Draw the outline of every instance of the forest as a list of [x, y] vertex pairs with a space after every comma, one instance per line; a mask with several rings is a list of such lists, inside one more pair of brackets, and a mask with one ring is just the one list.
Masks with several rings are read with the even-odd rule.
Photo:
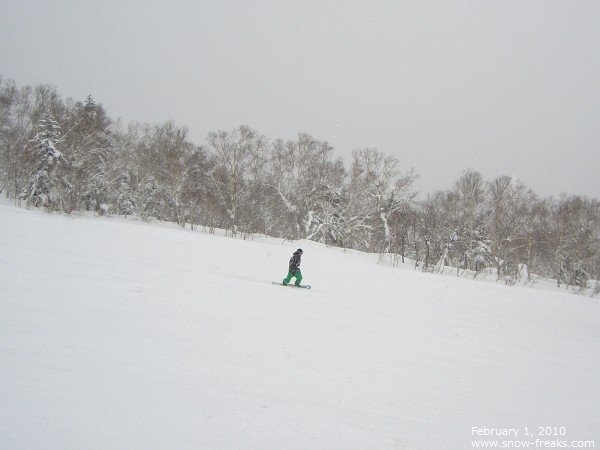
[[230, 237], [247, 238], [260, 234], [286, 239], [309, 239], [333, 246], [377, 253], [395, 263], [412, 263], [417, 270], [432, 272], [454, 271], [457, 276], [476, 277], [483, 272], [494, 273], [498, 281], [509, 285], [535, 283], [537, 277], [547, 277], [576, 292], [600, 293], [600, 202], [595, 198], [563, 194], [559, 198], [541, 197], [520, 182], [506, 175], [488, 181], [474, 169], [466, 169], [449, 189], [418, 197], [413, 187], [417, 174], [414, 170], [401, 168], [398, 159], [374, 148], [354, 149], [350, 162], [334, 157], [334, 148], [303, 131], [291, 140], [271, 139], [248, 126], [210, 132], [202, 146], [192, 142], [187, 128], [170, 121], [160, 124], [123, 123], [110, 117], [105, 109], [90, 96], [83, 100], [63, 99], [54, 86], [46, 85], [20, 87], [13, 81], [0, 78], [0, 192], [19, 206], [69, 214], [92, 213], [172, 222], [206, 230], [225, 229]]

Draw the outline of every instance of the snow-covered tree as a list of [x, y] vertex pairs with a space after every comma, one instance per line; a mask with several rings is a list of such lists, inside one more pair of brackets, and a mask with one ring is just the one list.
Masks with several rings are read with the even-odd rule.
[[37, 127], [37, 133], [31, 142], [31, 153], [35, 164], [35, 168], [30, 180], [30, 182], [27, 192], [27, 201], [28, 205], [39, 206], [46, 206], [55, 199], [55, 190], [57, 181], [54, 175], [60, 162], [64, 160], [62, 153], [56, 148], [59, 144], [61, 131], [60, 127], [52, 115], [46, 114], [39, 120]]
[[[45, 182], [51, 182], [48, 177], [56, 175], [54, 168], [45, 174], [41, 155], [42, 149], [43, 133], [52, 130], [44, 130], [46, 118], [51, 118], [53, 123], [57, 126], [64, 111], [64, 105], [53, 87], [44, 85], [34, 87], [28, 86], [18, 89], [14, 82], [0, 82], [0, 167], [1, 185], [7, 195], [13, 198], [19, 205], [21, 200], [26, 200], [28, 204], [40, 204], [49, 200], [48, 194], [31, 192], [33, 185], [41, 187]], [[51, 144], [56, 148], [56, 141]], [[46, 159], [45, 164], [50, 163]]]
[[486, 198], [486, 227], [489, 231], [490, 239], [490, 255], [495, 265], [498, 279], [506, 278], [507, 283], [515, 282], [520, 276], [520, 266], [525, 261], [521, 261], [523, 250], [527, 244], [527, 219], [528, 215], [527, 206], [529, 202], [535, 201], [523, 184], [515, 182], [510, 176], [501, 176], [488, 183]]
[[32, 90], [18, 89], [15, 83], [11, 81], [4, 81], [0, 77], [0, 189], [7, 196], [18, 200], [21, 193], [25, 188], [25, 183], [29, 181], [29, 177], [25, 173], [25, 158], [27, 146], [27, 128], [30, 105], [28, 93]]
[[453, 193], [457, 216], [457, 221], [455, 230], [458, 238], [455, 244], [455, 250], [460, 251], [462, 255], [457, 255], [462, 261], [463, 268], [477, 271], [483, 267], [489, 254], [488, 236], [484, 224], [484, 204], [486, 187], [481, 173], [467, 169], [454, 185]]
[[306, 133], [299, 133], [297, 139], [288, 141], [276, 140], [272, 147], [270, 183], [271, 192], [275, 200], [274, 205], [280, 230], [285, 237], [296, 238], [307, 238], [330, 243], [340, 240], [340, 215], [338, 211], [345, 173], [341, 159], [333, 160], [332, 155], [333, 149], [327, 142], [323, 142]]
[[128, 203], [134, 205], [136, 213], [145, 219], [155, 218], [161, 220], [169, 220], [184, 226], [188, 220], [191, 209], [190, 202], [194, 202], [186, 192], [189, 187], [190, 172], [195, 168], [190, 162], [198, 149], [189, 141], [187, 128], [177, 126], [172, 120], [160, 125], [149, 125], [131, 124], [126, 133], [118, 133], [118, 159], [122, 161], [120, 171], [115, 175], [120, 184], [118, 190], [121, 201], [133, 193], [133, 197]]
[[354, 218], [360, 218], [361, 224], [359, 228], [362, 232], [356, 243], [362, 249], [376, 252], [389, 253], [391, 248], [393, 235], [391, 220], [395, 217], [396, 225], [401, 222], [402, 212], [415, 196], [411, 189], [416, 176], [412, 170], [402, 176], [398, 168], [399, 161], [395, 157], [387, 155], [375, 149], [363, 149], [354, 151], [347, 192], [348, 196], [348, 210], [345, 215]]
[[459, 239], [456, 231], [458, 227], [457, 210], [455, 205], [456, 197], [452, 192], [442, 191], [438, 191], [428, 195], [426, 199], [419, 202], [417, 220], [417, 238], [416, 245], [420, 256], [419, 261], [424, 271], [430, 271], [443, 272], [445, 267], [459, 264], [455, 256], [455, 243]]
[[599, 257], [600, 244], [597, 230], [600, 223], [600, 203], [577, 196], [562, 195], [558, 200], [552, 204], [546, 242], [552, 255], [554, 272], [558, 287], [562, 283], [578, 286], [582, 288], [587, 287], [587, 283], [596, 270]]
[[222, 131], [209, 133], [207, 140], [209, 144], [209, 150], [214, 160], [214, 166], [211, 176], [212, 186], [219, 201], [215, 207], [221, 211], [225, 227], [232, 232], [232, 236], [236, 236], [241, 225], [243, 226], [244, 208], [250, 204], [251, 192], [252, 160], [260, 155], [260, 148], [265, 145], [265, 138], [247, 126], [241, 126], [230, 132]]
[[71, 107], [67, 122], [64, 126], [69, 129], [65, 132], [63, 146], [65, 158], [69, 161], [69, 169], [64, 176], [67, 181], [65, 195], [68, 199], [65, 207], [67, 211], [74, 211], [85, 210], [103, 213], [114, 195], [116, 181], [108, 179], [109, 166], [112, 156], [112, 149], [111, 122], [102, 106], [89, 95], [84, 102], [77, 102]]

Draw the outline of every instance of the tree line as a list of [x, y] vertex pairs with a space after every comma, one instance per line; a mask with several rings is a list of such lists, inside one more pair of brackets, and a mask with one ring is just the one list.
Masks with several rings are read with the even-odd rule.
[[[402, 171], [398, 159], [373, 148], [355, 149], [348, 169], [341, 158], [334, 158], [332, 146], [302, 132], [294, 140], [270, 139], [245, 124], [231, 131], [210, 132], [203, 146], [190, 141], [187, 128], [170, 121], [160, 124], [121, 123], [110, 118], [102, 105], [89, 96], [84, 101], [64, 100], [51, 85], [17, 87], [14, 81], [0, 79], [0, 191], [18, 205], [66, 213], [91, 212], [169, 221], [184, 226], [225, 229], [232, 236], [245, 238], [258, 233], [288, 239], [311, 239], [329, 245], [378, 253], [397, 262], [411, 261], [419, 270], [437, 272], [452, 270], [459, 276], [476, 276], [483, 271], [492, 271], [504, 283], [532, 282], [534, 274], [555, 279], [558, 286], [565, 285], [582, 289], [600, 278], [600, 201], [576, 195], [561, 195], [558, 199], [541, 197], [509, 175], [486, 181], [478, 171], [465, 170], [450, 189], [436, 192], [419, 201], [413, 188], [417, 175], [413, 170]], [[599, 293], [597, 280], [592, 292]]]

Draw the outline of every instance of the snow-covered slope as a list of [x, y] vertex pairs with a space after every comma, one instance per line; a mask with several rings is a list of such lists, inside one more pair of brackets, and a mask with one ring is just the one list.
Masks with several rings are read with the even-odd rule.
[[[527, 426], [533, 446], [540, 427], [563, 427], [567, 434], [546, 439], [593, 440], [600, 446], [600, 301], [558, 292], [439, 276], [378, 264], [376, 256], [344, 251], [305, 241], [289, 243], [267, 238], [244, 241], [169, 226], [121, 220], [55, 216], [1, 204], [0, 213], [0, 449], [472, 449], [472, 441], [490, 439], [476, 430], [519, 428], [521, 440]], [[302, 272], [312, 291], [272, 286], [271, 282], [284, 278], [292, 251], [303, 247]]]

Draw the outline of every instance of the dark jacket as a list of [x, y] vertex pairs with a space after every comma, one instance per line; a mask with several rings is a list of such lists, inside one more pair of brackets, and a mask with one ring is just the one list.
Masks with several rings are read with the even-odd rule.
[[289, 272], [293, 274], [300, 270], [299, 268], [301, 261], [301, 254], [297, 252], [294, 252], [289, 262]]

